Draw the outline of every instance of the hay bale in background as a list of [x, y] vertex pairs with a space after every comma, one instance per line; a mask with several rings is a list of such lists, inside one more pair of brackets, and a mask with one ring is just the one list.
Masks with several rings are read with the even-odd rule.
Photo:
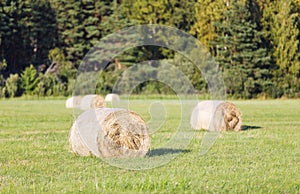
[[233, 103], [221, 101], [203, 101], [199, 103], [198, 103], [196, 107], [194, 109], [192, 113], [190, 123], [193, 129], [202, 129], [214, 131], [227, 131], [232, 130], [237, 131], [241, 130], [242, 120], [240, 111]]
[[106, 106], [105, 102], [103, 97], [99, 95], [87, 95], [83, 97], [80, 104], [80, 109], [84, 110], [88, 110], [94, 108], [102, 108]]
[[80, 139], [76, 138], [73, 138], [74, 140], [70, 141], [71, 145], [72, 151], [83, 156], [87, 154], [85, 147], [94, 155], [97, 157], [103, 157], [107, 158], [114, 157], [128, 157], [145, 156], [150, 146], [150, 139], [147, 126], [142, 118], [137, 114], [126, 109], [114, 108], [98, 108], [86, 111], [79, 116], [75, 122], [74, 125], [79, 135]]
[[71, 97], [67, 99], [65, 104], [66, 108], [79, 108], [80, 106], [80, 105], [82, 98], [81, 96], [75, 96]]
[[218, 105], [222, 103], [222, 101], [201, 101], [203, 102], [199, 102], [195, 108], [193, 109], [190, 121], [190, 123], [193, 129], [203, 129], [208, 130], [210, 125], [211, 120], [213, 115], [212, 114]]
[[120, 101], [120, 99], [119, 95], [115, 94], [111, 93], [113, 94], [107, 94], [105, 98], [106, 103], [107, 102]]
[[[229, 102], [227, 102], [220, 104], [217, 108], [215, 114], [215, 118], [222, 118], [222, 122], [218, 122], [214, 123], [214, 126], [218, 126], [218, 128], [222, 131], [234, 130], [235, 131], [240, 131], [242, 126], [242, 119], [241, 117], [242, 115], [240, 111], [234, 104]], [[218, 121], [215, 119], [214, 119], [214, 121]]]

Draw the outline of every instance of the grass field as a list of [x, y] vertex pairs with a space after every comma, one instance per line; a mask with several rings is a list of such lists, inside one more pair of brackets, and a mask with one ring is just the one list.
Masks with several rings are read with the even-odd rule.
[[[68, 136], [73, 120], [72, 110], [64, 109], [64, 100], [42, 100], [38, 101], [22, 100], [1, 100], [0, 105], [0, 193], [76, 193], [80, 192], [89, 193], [95, 192], [112, 193], [300, 193], [300, 100], [237, 101], [233, 101], [241, 110], [243, 114], [243, 124], [248, 126], [247, 130], [239, 132], [230, 132], [222, 133], [213, 146], [206, 155], [199, 157], [199, 151], [201, 142], [205, 134], [205, 131], [196, 131], [193, 139], [184, 152], [167, 164], [153, 169], [139, 171], [122, 169], [114, 167], [99, 159], [92, 157], [87, 158], [75, 156], [69, 151]], [[161, 141], [168, 138], [181, 116], [174, 111], [170, 111], [171, 113], [163, 128], [155, 133], [151, 138], [152, 146], [159, 146]], [[148, 109], [138, 102], [134, 109], [141, 114], [144, 118], [149, 119]], [[166, 103], [166, 109], [172, 110], [173, 103]], [[154, 157], [164, 157], [164, 154], [158, 155]]]

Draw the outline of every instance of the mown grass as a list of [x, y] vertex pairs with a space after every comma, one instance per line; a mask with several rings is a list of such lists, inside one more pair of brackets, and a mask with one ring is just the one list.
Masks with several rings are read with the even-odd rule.
[[[127, 170], [111, 166], [99, 159], [91, 157], [78, 157], [69, 152], [68, 138], [69, 130], [72, 124], [73, 118], [72, 110], [64, 109], [64, 100], [2, 100], [0, 104], [0, 193], [7, 193], [76, 193], [80, 192], [89, 193], [95, 192], [112, 193], [300, 193], [300, 100], [233, 101], [243, 112], [243, 124], [247, 127], [244, 131], [222, 133], [213, 146], [206, 155], [199, 157], [199, 151], [205, 131], [196, 131], [193, 139], [184, 152], [175, 159], [163, 166], [147, 170]], [[173, 111], [173, 103], [166, 103], [166, 110], [170, 109], [168, 119], [162, 129], [156, 132], [152, 139], [153, 146], [161, 146], [160, 142], [164, 140], [177, 125], [176, 120], [180, 120], [180, 115]], [[141, 114], [145, 119], [149, 119], [148, 109], [141, 103], [136, 103], [133, 109]], [[163, 153], [155, 157], [164, 157]]]

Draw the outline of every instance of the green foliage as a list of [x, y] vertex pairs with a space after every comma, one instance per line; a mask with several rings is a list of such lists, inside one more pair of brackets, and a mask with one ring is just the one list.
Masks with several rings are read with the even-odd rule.
[[[156, 80], [157, 74], [157, 69], [152, 66], [149, 64], [138, 64], [131, 67], [123, 73], [117, 83], [117, 87], [119, 90], [119, 88], [126, 92], [125, 94], [129, 94], [133, 91], [133, 94], [138, 94], [142, 93], [145, 88], [148, 84], [153, 84], [155, 83], [149, 81], [152, 80]], [[157, 89], [153, 89], [156, 88], [155, 86], [151, 86], [153, 87], [150, 87], [152, 91]], [[148, 78], [150, 79], [148, 80], [144, 80]], [[150, 82], [145, 82], [148, 81]]]
[[6, 81], [6, 85], [5, 85], [8, 96], [13, 98], [14, 97], [15, 97], [19, 88], [19, 75], [17, 74], [10, 74], [10, 76]]
[[[73, 95], [83, 95], [88, 94], [95, 93], [98, 77], [98, 75], [100, 80], [101, 76], [100, 78], [101, 73], [93, 72], [80, 72], [77, 76], [75, 82], [73, 83], [73, 87], [74, 87], [77, 89], [73, 91]], [[100, 88], [105, 86], [105, 84], [103, 85], [101, 85]]]
[[300, 52], [299, 48], [300, 26], [300, 17], [299, 13], [300, 7], [291, 0], [280, 0], [269, 3], [269, 6], [265, 9], [263, 22], [264, 28], [265, 36], [268, 37], [271, 43], [270, 53], [271, 53], [274, 60], [277, 68], [274, 72], [275, 77], [276, 81], [280, 79], [279, 87], [284, 91], [284, 95], [288, 97], [293, 97], [299, 90], [298, 86], [300, 73]]
[[0, 98], [4, 98], [5, 97], [6, 89], [5, 84], [5, 80], [1, 74], [0, 75]]
[[7, 63], [5, 59], [3, 59], [2, 62], [0, 60], [0, 71], [3, 70], [5, 70], [7, 66]]
[[[70, 95], [73, 88], [76, 71], [86, 54], [105, 36], [130, 26], [140, 24], [157, 24], [175, 27], [190, 33], [206, 46], [216, 59], [223, 73], [228, 95], [239, 98], [272, 97], [297, 97], [299, 93], [300, 73], [300, 0], [191, 0], [167, 0], [157, 1], [141, 0], [137, 1], [133, 0], [112, 1], [104, 0], [99, 1], [81, 0], [42, 0], [38, 1], [26, 0], [9, 0], [0, 2], [0, 69], [2, 84], [0, 89], [1, 97], [13, 95], [14, 91], [6, 92], [5, 81], [10, 74], [17, 74], [22, 78], [21, 71], [32, 64], [39, 69], [39, 73], [46, 74], [37, 76], [38, 83], [28, 83], [25, 90], [24, 80], [20, 79], [24, 94], [47, 95]], [[201, 93], [207, 93], [207, 83], [199, 71], [185, 59], [179, 59], [177, 54], [172, 50], [149, 45], [128, 49], [111, 60], [106, 57], [116, 53], [101, 53], [97, 48], [89, 60], [96, 63], [108, 62], [111, 64], [108, 70], [102, 70], [96, 90], [102, 93], [107, 93], [113, 88], [114, 82], [122, 72], [131, 66], [142, 61], [151, 60], [166, 60], [185, 73], [195, 88]], [[173, 93], [161, 83], [150, 81], [137, 88], [135, 92], [158, 93]], [[108, 50], [119, 47], [122, 37], [116, 37], [114, 44], [110, 44]], [[161, 32], [156, 32], [153, 37], [158, 41], [174, 41], [161, 39], [166, 37], [161, 36]], [[17, 89], [16, 95], [22, 95], [23, 91]], [[127, 41], [131, 41], [137, 37], [127, 37]], [[98, 49], [108, 48], [106, 44]]]
[[216, 28], [219, 36], [211, 43], [214, 45], [216, 52], [216, 58], [224, 72], [225, 83], [228, 88], [227, 93], [233, 96], [240, 97], [251, 98], [262, 91], [261, 81], [265, 81], [271, 76], [268, 70], [270, 67], [270, 59], [267, 54], [267, 50], [262, 47], [262, 36], [255, 21], [250, 12], [252, 6], [256, 6], [255, 4], [251, 4], [252, 0], [248, 0], [244, 3], [240, 2], [230, 1], [227, 11], [223, 13], [223, 19], [216, 23]]
[[[268, 9], [272, 10], [268, 12], [270, 15], [266, 15], [265, 19], [269, 19], [267, 29], [270, 29], [268, 37], [269, 36], [273, 43], [274, 48], [273, 55], [276, 60], [276, 62], [279, 66], [281, 71], [285, 74], [286, 73], [294, 75], [298, 75], [300, 70], [300, 61], [299, 42], [298, 38], [300, 35], [299, 30], [300, 24], [299, 17], [299, 13], [297, 9], [292, 0], [280, 0], [273, 3]], [[282, 9], [283, 6], [286, 9]]]
[[178, 54], [177, 54], [172, 61], [169, 61], [170, 63], [171, 64], [178, 68], [178, 70], [182, 72], [187, 78], [196, 91], [201, 94], [206, 94], [207, 92], [207, 83], [205, 79], [202, 74], [202, 73], [197, 65], [190, 62], [189, 60], [182, 56]]
[[48, 54], [48, 58], [51, 62], [58, 63], [65, 63], [66, 61], [65, 56], [62, 50], [58, 48], [53, 48], [55, 49], [51, 49]]
[[139, 1], [129, 0], [125, 0], [122, 2], [122, 6], [128, 18], [134, 20], [140, 24], [160, 24], [164, 25], [173, 26], [183, 30], [188, 31], [191, 27], [194, 21], [194, 9], [195, 1], [181, 0], [182, 1], [176, 0], [150, 1], [144, 0]]
[[39, 64], [44, 63], [47, 57], [48, 51], [56, 43], [57, 37], [55, 33], [56, 30], [55, 25], [56, 25], [55, 16], [49, 2], [44, 0], [38, 1], [25, 0], [23, 1], [1, 1], [0, 4], [0, 58], [7, 58], [8, 70], [14, 72], [18, 72], [30, 64]]
[[[0, 1], [0, 51], [1, 49], [0, 56], [1, 64], [11, 64], [8, 66], [8, 70], [12, 70], [11, 66], [16, 65], [17, 62], [19, 62], [19, 59], [14, 57], [19, 54], [21, 54], [17, 52], [13, 52], [13, 50], [18, 48], [21, 43], [17, 44], [14, 41], [20, 40], [20, 31], [17, 31], [16, 19], [15, 15], [17, 11], [16, 6], [14, 3], [9, 3], [4, 1]], [[9, 60], [4, 62], [5, 58]], [[0, 66], [0, 70], [2, 69], [1, 65]], [[22, 51], [20, 50], [16, 50], [20, 52]]]
[[190, 94], [194, 91], [191, 80], [189, 80], [188, 74], [185, 74], [182, 69], [184, 67], [177, 63], [175, 65], [174, 61], [159, 61], [154, 62], [147, 62], [140, 64], [135, 65], [126, 70], [120, 77], [117, 81], [115, 79], [113, 83], [116, 83], [116, 87], [121, 90], [117, 92], [128, 94], [132, 93], [135, 94], [156, 94], [165, 95], [176, 94], [176, 95], [183, 94]]
[[[4, 98], [5, 97], [6, 89], [5, 84], [5, 80], [2, 74], [0, 74], [0, 98]], [[7, 66], [6, 60], [4, 58], [1, 63], [1, 60], [0, 63], [0, 71], [5, 69]]]
[[58, 48], [53, 48], [55, 49], [50, 50], [48, 55], [48, 59], [49, 59], [51, 63], [47, 70], [45, 74], [50, 74], [55, 75], [58, 80], [59, 81], [63, 84], [67, 84], [68, 82], [68, 80], [74, 79], [76, 72], [76, 70], [74, 66], [70, 61], [66, 60], [66, 58], [62, 50]]
[[120, 70], [113, 71], [110, 69], [108, 70], [103, 70], [98, 73], [98, 81], [95, 89], [96, 93], [100, 93], [104, 94], [107, 93], [111, 93], [113, 90], [121, 72]]
[[[194, 7], [195, 1], [185, 0], [173, 0], [153, 1], [143, 0], [139, 1], [131, 0], [124, 0], [122, 3], [122, 8], [124, 11], [126, 16], [133, 21], [138, 24], [157, 24], [176, 27], [177, 28], [185, 31], [189, 31], [195, 20], [194, 15]], [[174, 52], [164, 48], [158, 48], [154, 46], [143, 46], [144, 56], [144, 60], [157, 59], [171, 58], [174, 56]], [[159, 40], [166, 36], [161, 36], [157, 32], [155, 39]], [[161, 41], [166, 41], [165, 39]]]
[[47, 74], [45, 75], [40, 73], [38, 79], [39, 81], [35, 88], [32, 94], [40, 97], [47, 96], [69, 96], [72, 94], [68, 87], [67, 83], [62, 82], [56, 77], [58, 76]]
[[196, 35], [199, 40], [203, 44], [208, 48], [212, 45], [208, 44], [215, 39], [218, 35], [214, 23], [220, 20], [221, 18], [222, 12], [223, 14], [226, 10], [226, 5], [223, 0], [198, 0], [198, 1], [195, 5], [195, 18], [196, 20], [191, 30], [191, 34]]
[[26, 95], [28, 95], [32, 94], [36, 86], [38, 85], [39, 79], [37, 72], [34, 66], [32, 65], [31, 65], [28, 67], [22, 72], [21, 77], [21, 86], [24, 90]]
[[79, 65], [84, 56], [95, 43], [101, 39], [103, 30], [100, 24], [105, 20], [104, 18], [108, 16], [112, 13], [110, 8], [111, 2], [109, 1], [88, 1], [80, 0], [82, 1], [70, 0], [56, 1], [52, 0], [52, 4], [56, 11], [56, 19], [58, 23], [58, 32], [61, 43], [64, 45], [67, 54], [66, 58], [77, 66]]
[[174, 93], [178, 95], [183, 94], [189, 94], [193, 92], [193, 89], [187, 80], [187, 78], [185, 74], [176, 67], [172, 65], [167, 64], [163, 64], [158, 68], [157, 73], [157, 80], [158, 80], [164, 84], [164, 85], [166, 85], [159, 90], [163, 90], [162, 94], [172, 94]]

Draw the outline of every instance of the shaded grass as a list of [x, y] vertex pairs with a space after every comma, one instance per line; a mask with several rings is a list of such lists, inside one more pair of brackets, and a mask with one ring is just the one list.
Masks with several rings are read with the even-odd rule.
[[[93, 192], [116, 193], [216, 193], [300, 193], [300, 107], [300, 100], [240, 101], [233, 102], [243, 111], [243, 125], [259, 127], [236, 133], [232, 132], [222, 133], [212, 148], [206, 155], [199, 157], [200, 144], [206, 132], [196, 131], [195, 136], [185, 151], [179, 150], [180, 156], [163, 166], [148, 170], [137, 171], [121, 169], [111, 166], [99, 159], [91, 157], [84, 158], [75, 156], [69, 152], [68, 135], [73, 120], [72, 111], [64, 108], [64, 101], [60, 100], [36, 101], [16, 100], [0, 101], [0, 193], [38, 193], [42, 192], [57, 193], [81, 192], [89, 193]], [[178, 124], [180, 117], [173, 103], [166, 103], [166, 109], [169, 116], [162, 129], [156, 132], [152, 138], [151, 142], [154, 147], [161, 146], [163, 141], [171, 137], [174, 129]], [[146, 105], [139, 102], [135, 106], [130, 107], [142, 115], [146, 120], [150, 119]], [[172, 150], [159, 150], [154, 157], [164, 157], [163, 151], [172, 154]]]

